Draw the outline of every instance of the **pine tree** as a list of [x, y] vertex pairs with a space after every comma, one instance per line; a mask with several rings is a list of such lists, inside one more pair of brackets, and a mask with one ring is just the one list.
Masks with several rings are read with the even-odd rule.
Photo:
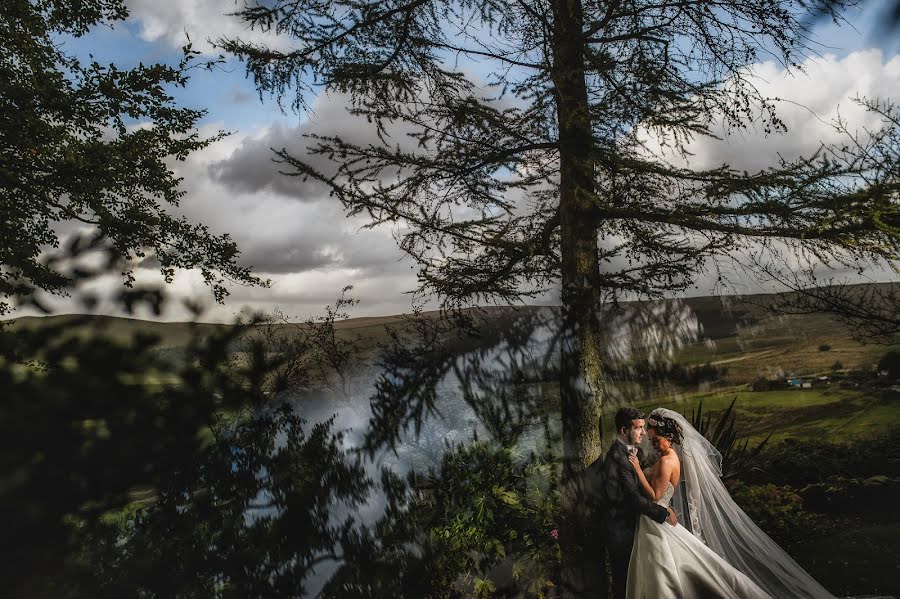
[[756, 90], [748, 66], [767, 53], [796, 70], [811, 41], [807, 18], [813, 11], [838, 20], [844, 5], [833, 1], [817, 6], [796, 0], [707, 1], [596, 0], [276, 0], [239, 11], [248, 26], [278, 33], [286, 43], [277, 47], [220, 39], [221, 47], [243, 59], [258, 88], [302, 112], [311, 96], [324, 90], [346, 94], [351, 114], [368, 119], [379, 138], [362, 144], [321, 130], [307, 138], [307, 156], [276, 151], [289, 175], [317, 179], [343, 204], [348, 215], [366, 215], [370, 226], [395, 224], [401, 248], [417, 262], [421, 294], [434, 294], [448, 307], [488, 301], [514, 303], [561, 284], [563, 314], [560, 391], [564, 451], [563, 508], [568, 517], [560, 529], [567, 592], [579, 596], [597, 584], [597, 540], [586, 533], [582, 473], [600, 454], [599, 421], [603, 400], [598, 309], [602, 302], [625, 295], [654, 298], [686, 289], [703, 273], [746, 253], [786, 256], [809, 253], [829, 264], [881, 260], [897, 266], [898, 161], [897, 112], [892, 104], [863, 101], [882, 118], [883, 128], [858, 137], [848, 130], [847, 142], [752, 174], [728, 167], [695, 170], [675, 159], [696, 136], [711, 136], [717, 124], [736, 130], [753, 122], [770, 133], [784, 130], [773, 105]]

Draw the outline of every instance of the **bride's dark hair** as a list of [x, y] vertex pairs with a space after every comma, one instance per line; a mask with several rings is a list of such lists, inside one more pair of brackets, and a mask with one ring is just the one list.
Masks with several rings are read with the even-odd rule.
[[667, 438], [672, 442], [681, 445], [683, 438], [683, 432], [681, 428], [674, 419], [662, 415], [654, 410], [647, 419], [648, 429], [652, 428], [659, 434]]

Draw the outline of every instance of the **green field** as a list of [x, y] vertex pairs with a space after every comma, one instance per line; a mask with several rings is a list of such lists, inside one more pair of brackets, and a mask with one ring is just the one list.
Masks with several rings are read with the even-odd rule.
[[851, 390], [796, 389], [792, 390], [759, 392], [737, 391], [721, 394], [706, 394], [676, 401], [649, 403], [639, 406], [647, 413], [655, 407], [664, 407], [678, 411], [688, 416], [702, 403], [703, 412], [717, 412], [727, 407], [735, 397], [735, 407], [741, 428], [748, 436], [760, 440], [771, 433], [773, 442], [791, 438], [800, 440], [817, 439], [834, 443], [871, 435], [893, 427], [900, 422], [900, 402], [881, 398], [877, 393]]

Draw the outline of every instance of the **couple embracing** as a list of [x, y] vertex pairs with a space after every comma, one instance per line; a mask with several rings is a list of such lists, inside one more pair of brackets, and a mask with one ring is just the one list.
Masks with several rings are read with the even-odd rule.
[[[611, 565], [614, 597], [618, 599], [692, 599], [719, 598], [750, 599], [833, 598], [734, 503], [721, 480], [721, 455], [680, 413], [661, 408], [654, 410], [647, 418], [636, 408], [621, 408], [615, 416], [616, 438], [602, 462], [597, 493], [601, 501], [601, 526]], [[640, 444], [646, 435], [658, 457], [654, 464], [646, 469]]]

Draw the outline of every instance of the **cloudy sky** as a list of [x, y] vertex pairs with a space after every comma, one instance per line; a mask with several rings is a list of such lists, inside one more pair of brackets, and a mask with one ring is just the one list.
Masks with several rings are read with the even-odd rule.
[[[300, 148], [300, 135], [315, 128], [350, 133], [356, 125], [345, 114], [340, 96], [312, 98], [313, 111], [310, 115], [284, 114], [270, 98], [260, 99], [240, 64], [230, 62], [225, 69], [195, 72], [186, 90], [177, 91], [179, 103], [209, 110], [201, 126], [211, 133], [223, 128], [234, 133], [177, 166], [188, 194], [181, 207], [187, 216], [233, 236], [242, 250], [243, 261], [274, 283], [270, 289], [233, 288], [225, 306], [210, 305], [203, 320], [226, 321], [245, 307], [267, 310], [277, 307], [294, 316], [307, 316], [333, 300], [345, 284], [354, 284], [354, 295], [362, 300], [354, 315], [394, 314], [409, 311], [416, 274], [397, 247], [390, 230], [359, 230], [364, 222], [345, 219], [339, 203], [316, 187], [279, 174], [269, 148]], [[790, 132], [775, 138], [747, 132], [724, 143], [695, 142], [692, 147], [696, 166], [712, 166], [726, 162], [747, 169], [763, 168], [776, 154], [795, 155], [815, 147], [829, 133], [824, 123], [840, 112], [853, 123], [861, 122], [849, 99], [857, 94], [873, 97], [900, 97], [900, 47], [888, 36], [876, 34], [884, 10], [880, 0], [848, 15], [852, 27], [837, 28], [826, 22], [816, 28], [821, 53], [804, 64], [805, 73], [785, 74], [774, 62], [756, 65], [764, 94], [784, 99], [780, 114]], [[199, 51], [214, 52], [206, 40], [226, 35], [267, 42], [225, 13], [236, 8], [232, 0], [128, 0], [130, 19], [112, 29], [101, 28], [78, 40], [69, 40], [66, 45], [79, 56], [91, 53], [100, 60], [114, 61], [123, 66], [149, 61], [176, 62], [188, 34]], [[198, 275], [180, 272], [170, 290], [175, 297], [210, 298]], [[186, 313], [173, 306], [164, 317], [173, 320], [183, 319]], [[64, 301], [56, 305], [61, 312], [78, 310]], [[710, 291], [712, 283], [702, 282], [698, 294]], [[553, 303], [552, 293], [541, 302]]]

